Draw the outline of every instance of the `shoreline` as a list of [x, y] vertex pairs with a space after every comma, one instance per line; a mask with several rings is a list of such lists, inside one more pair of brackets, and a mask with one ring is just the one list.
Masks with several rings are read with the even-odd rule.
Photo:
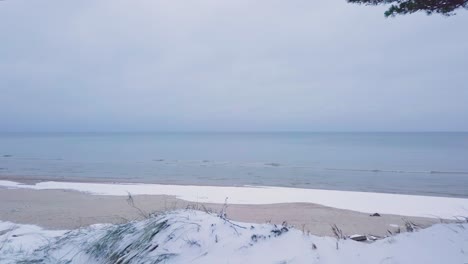
[[358, 192], [325, 190], [278, 187], [260, 186], [245, 186], [241, 187], [186, 185], [171, 185], [115, 182], [111, 183], [91, 182], [49, 181], [35, 181], [23, 184], [11, 181], [0, 180], [0, 187], [6, 188], [44, 190], [72, 190], [100, 196], [104, 195], [111, 196], [126, 196], [130, 193], [134, 195], [166, 195], [190, 202], [201, 203], [223, 204], [227, 199], [228, 204], [249, 205], [260, 205], [294, 203], [304, 203], [317, 204], [338, 209], [349, 210], [370, 214], [375, 213], [442, 219], [450, 219], [468, 214], [468, 199], [380, 193]]
[[[229, 187], [276, 187], [296, 189], [324, 190], [331, 191], [357, 192], [370, 193], [380, 193], [402, 195], [455, 198], [468, 199], [468, 194], [464, 193], [460, 188], [452, 192], [413, 188], [403, 188], [377, 187], [373, 188], [368, 186], [363, 187], [353, 186], [332, 185], [332, 186], [308, 183], [303, 184], [299, 183], [292, 183], [288, 184], [274, 181], [270, 183], [260, 181], [246, 182], [226, 181], [222, 178], [213, 179], [209, 178], [204, 179], [200, 178], [192, 179], [180, 179], [158, 178], [158, 179], [143, 177], [116, 177], [112, 176], [108, 177], [92, 176], [57, 176], [47, 175], [7, 174], [3, 174], [0, 167], [0, 180], [4, 180], [30, 184], [46, 181], [67, 182], [102, 183], [117, 184], [121, 183], [140, 184], [174, 185], [189, 186], [206, 186]], [[361, 170], [351, 169], [348, 171], [364, 171], [371, 172], [374, 170]], [[326, 170], [333, 170], [340, 171], [343, 169], [325, 169]], [[458, 184], [463, 184], [463, 181]], [[347, 171], [348, 169], [342, 170]]]
[[[143, 219], [142, 213], [163, 212], [188, 208], [220, 212], [227, 198], [227, 216], [234, 221], [250, 223], [271, 223], [280, 225], [285, 221], [299, 229], [321, 236], [334, 236], [330, 225], [337, 225], [346, 235], [361, 234], [384, 237], [391, 233], [404, 232], [408, 222], [413, 223], [422, 228], [426, 228], [441, 222], [449, 223], [454, 221], [456, 216], [468, 215], [468, 199], [390, 194], [275, 187], [247, 186], [240, 187], [185, 185], [164, 185], [158, 184], [98, 182], [45, 181], [38, 179], [21, 183], [3, 180], [0, 179], [0, 222], [7, 221], [22, 224], [32, 224], [51, 229], [72, 229], [102, 223], [118, 224]], [[129, 193], [133, 198], [135, 206], [130, 205], [127, 200]], [[379, 217], [369, 216], [377, 212]]]
[[76, 183], [86, 183], [109, 184], [121, 184], [144, 185], [178, 186], [189, 186], [202, 187], [206, 186], [215, 187], [233, 187], [240, 188], [244, 187], [253, 188], [280, 188], [306, 190], [315, 190], [339, 192], [343, 192], [379, 194], [413, 196], [426, 197], [445, 198], [464, 199], [468, 199], [468, 196], [460, 196], [456, 195], [452, 196], [445, 195], [438, 193], [421, 193], [399, 192], [384, 192], [360, 190], [337, 189], [327, 188], [310, 188], [299, 186], [280, 185], [240, 184], [220, 184], [212, 183], [208, 184], [198, 183], [169, 182], [148, 180], [141, 178], [118, 178], [96, 177], [82, 177], [35, 176], [0, 175], [0, 181], [9, 181], [24, 184], [35, 184], [43, 182], [53, 182]]

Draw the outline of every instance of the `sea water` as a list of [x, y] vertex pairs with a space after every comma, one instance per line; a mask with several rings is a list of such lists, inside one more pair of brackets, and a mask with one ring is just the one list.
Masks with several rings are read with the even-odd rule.
[[85, 179], [130, 182], [147, 182], [169, 184], [224, 185], [234, 186], [253, 185], [378, 192], [458, 197], [468, 197], [468, 133], [313, 133], [291, 132], [263, 133], [193, 133], [0, 133], [0, 175], [10, 178], [55, 178], [64, 180]]

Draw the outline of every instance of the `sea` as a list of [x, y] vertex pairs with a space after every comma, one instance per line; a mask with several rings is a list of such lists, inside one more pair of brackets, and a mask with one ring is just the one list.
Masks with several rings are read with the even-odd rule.
[[234, 133], [222, 132], [161, 132], [153, 133], [0, 133], [0, 178], [78, 180], [196, 185], [244, 186], [268, 186], [391, 193], [468, 198], [468, 133], [442, 132], [432, 133], [330, 133], [288, 132]]

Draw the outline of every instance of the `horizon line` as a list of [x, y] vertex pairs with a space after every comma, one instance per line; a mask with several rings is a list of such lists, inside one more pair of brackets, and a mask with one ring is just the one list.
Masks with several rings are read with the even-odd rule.
[[387, 130], [317, 130], [140, 130], [108, 130], [66, 131], [44, 131], [0, 131], [0, 134], [73, 134], [97, 134], [101, 133], [118, 134], [127, 134], [131, 133], [138, 134], [143, 134], [184, 133], [240, 133], [238, 134], [247, 133], [310, 133], [468, 133], [468, 131], [460, 130]]

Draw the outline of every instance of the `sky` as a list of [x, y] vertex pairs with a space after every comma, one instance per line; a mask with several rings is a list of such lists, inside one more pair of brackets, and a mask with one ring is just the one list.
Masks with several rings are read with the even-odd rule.
[[74, 1], [52, 0], [7, 0], [0, 3], [0, 132], [85, 131], [468, 131], [468, 18], [468, 11], [462, 9], [453, 17], [419, 14], [384, 18], [385, 7], [372, 7], [349, 4], [344, 0], [223, 0], [172, 1], [148, 0], [86, 0]]

